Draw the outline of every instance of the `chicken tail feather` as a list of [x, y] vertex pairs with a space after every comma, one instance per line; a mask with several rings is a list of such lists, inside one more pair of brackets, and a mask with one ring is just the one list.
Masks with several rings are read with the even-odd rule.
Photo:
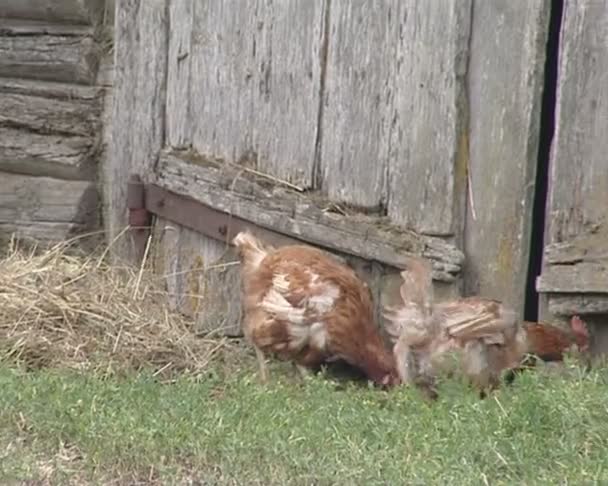
[[232, 242], [236, 247], [243, 264], [244, 265], [253, 269], [257, 269], [267, 255], [268, 251], [263, 243], [248, 231], [241, 231], [233, 238]]

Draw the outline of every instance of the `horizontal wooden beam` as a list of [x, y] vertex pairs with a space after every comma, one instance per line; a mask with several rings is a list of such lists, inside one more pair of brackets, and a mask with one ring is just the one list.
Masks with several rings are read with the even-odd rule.
[[27, 175], [0, 173], [0, 236], [7, 236], [14, 232], [21, 236], [38, 238], [45, 240], [60, 241], [80, 230], [94, 227], [98, 224], [99, 198], [95, 182], [61, 180], [48, 177], [33, 177]]
[[549, 312], [554, 315], [570, 316], [573, 315], [598, 314], [608, 314], [608, 295], [604, 294], [550, 294], [548, 297], [548, 304]]
[[608, 262], [608, 248], [606, 244], [608, 240], [608, 228], [602, 227], [600, 231], [589, 233], [584, 233], [571, 240], [547, 245], [544, 251], [544, 261], [548, 264], [573, 264], [581, 262], [590, 262], [603, 260]]
[[0, 3], [0, 18], [15, 18], [35, 20], [43, 20], [51, 22], [55, 22], [85, 24], [92, 24], [100, 21], [104, 10], [104, 0], [2, 0]]
[[92, 180], [96, 174], [96, 168], [94, 163], [95, 143], [93, 137], [87, 137], [40, 134], [21, 129], [0, 127], [0, 170], [15, 173], [28, 174], [34, 176], [49, 176], [62, 179], [79, 180]]
[[187, 152], [167, 152], [161, 154], [153, 183], [161, 188], [190, 198], [214, 210], [225, 218], [229, 215], [240, 225], [252, 224], [289, 237], [350, 255], [400, 268], [408, 256], [421, 255], [432, 260], [434, 280], [454, 282], [460, 272], [464, 257], [463, 253], [453, 245], [439, 238], [424, 236], [392, 225], [383, 217], [359, 214], [345, 214], [332, 211], [332, 206], [321, 195], [314, 193], [301, 193], [282, 186], [280, 182], [251, 172], [242, 167], [213, 160], [208, 160]]
[[605, 262], [581, 262], [576, 264], [566, 265], [548, 265], [537, 279], [536, 286], [538, 292], [545, 293], [595, 293], [608, 294], [608, 267]]
[[0, 19], [0, 76], [6, 77], [88, 84], [94, 84], [99, 59], [98, 48], [93, 38], [93, 27], [70, 26], [27, 21]]
[[93, 136], [99, 131], [99, 118], [101, 110], [101, 90], [93, 87], [51, 82], [45, 82], [6, 78], [0, 78], [0, 125], [21, 128], [34, 132], [44, 134], [56, 134], [68, 136]]
[[0, 170], [39, 176], [47, 176], [75, 180], [89, 180], [95, 177], [97, 168], [95, 163], [98, 133], [100, 129], [101, 95], [99, 88], [62, 83], [4, 78], [0, 78]]

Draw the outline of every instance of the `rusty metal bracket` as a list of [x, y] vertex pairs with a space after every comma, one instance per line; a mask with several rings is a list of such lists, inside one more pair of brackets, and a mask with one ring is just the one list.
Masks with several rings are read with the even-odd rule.
[[271, 244], [276, 245], [293, 244], [302, 242], [295, 239], [259, 226], [250, 222], [210, 207], [192, 198], [175, 193], [152, 183], [145, 184], [139, 175], [131, 174], [127, 186], [127, 197], [128, 221], [132, 237], [136, 262], [140, 263], [144, 256], [146, 246], [151, 230], [152, 214], [198, 232], [206, 236], [228, 244], [237, 233], [246, 229], [251, 230]]
[[198, 232], [208, 237], [230, 244], [233, 237], [242, 230], [249, 229], [270, 243], [276, 245], [302, 243], [295, 239], [261, 227], [245, 220], [210, 207], [192, 198], [177, 194], [153, 184], [146, 184], [145, 189], [145, 207], [147, 211], [165, 219]]

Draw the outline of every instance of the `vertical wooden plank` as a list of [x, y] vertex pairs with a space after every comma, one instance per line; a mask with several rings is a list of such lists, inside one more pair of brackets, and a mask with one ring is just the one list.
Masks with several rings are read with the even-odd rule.
[[533, 197], [539, 139], [539, 121], [550, 4], [548, 0], [504, 2], [500, 0], [474, 0], [469, 72], [470, 126], [470, 158], [469, 162], [471, 203], [468, 208], [465, 233], [466, 275], [466, 291], [500, 299], [513, 306], [522, 317], [529, 251]]
[[321, 84], [322, 52], [325, 35], [324, 30], [327, 0], [301, 2], [297, 0], [259, 0], [257, 45], [255, 53], [255, 64], [254, 107], [255, 113], [254, 142], [259, 170], [304, 187], [312, 187], [313, 179]]
[[394, 67], [395, 98], [392, 113], [389, 161], [389, 190], [388, 213], [392, 221], [425, 234], [440, 235], [461, 235], [464, 216], [466, 183], [466, 167], [468, 152], [466, 78], [472, 0], [451, 0], [440, 2], [407, 0], [400, 3], [398, 23], [400, 36], [397, 40], [397, 51], [389, 63]]
[[225, 243], [204, 236], [187, 228], [180, 229], [178, 279], [181, 283], [182, 293], [180, 311], [196, 319], [198, 331], [205, 333], [213, 332], [222, 335], [240, 335], [240, 283], [239, 266], [235, 264], [237, 260], [233, 250]]
[[[149, 178], [163, 142], [167, 48], [167, 20], [165, 0], [122, 0], [116, 6], [114, 77], [112, 120], [112, 139], [109, 149], [109, 160], [103, 169], [104, 207], [106, 228], [110, 242], [119, 234], [127, 224], [126, 197], [126, 187], [129, 174], [137, 171], [145, 181]], [[128, 241], [123, 239], [113, 244], [113, 255], [130, 258], [131, 250]]]
[[180, 286], [181, 282], [178, 278], [179, 272], [179, 247], [180, 227], [170, 221], [160, 218], [156, 218], [153, 230], [153, 245], [151, 255], [153, 266], [153, 270], [164, 283], [168, 298], [168, 304], [171, 311], [177, 311], [180, 307], [180, 303], [182, 291]]
[[[203, 154], [243, 164], [304, 187], [312, 186], [318, 121], [325, 1], [316, 2], [256, 0], [251, 2], [196, 2], [193, 7], [192, 38], [189, 50], [191, 59], [189, 89], [175, 88], [175, 98], [183, 107], [186, 103], [196, 116], [190, 116], [193, 132], [193, 147]], [[174, 87], [170, 87], [168, 102], [172, 103]], [[170, 50], [170, 77], [173, 57]], [[181, 17], [188, 14], [183, 10]], [[178, 113], [169, 116], [182, 116]]]
[[241, 335], [240, 318], [241, 314], [240, 303], [240, 279], [238, 259], [233, 250], [223, 242], [218, 241], [164, 219], [158, 217], [154, 230], [154, 249], [152, 253], [155, 273], [164, 281], [171, 310], [179, 312], [194, 319], [196, 323], [197, 332], [233, 336]]
[[187, 147], [192, 141], [192, 123], [190, 107], [192, 103], [190, 93], [191, 81], [191, 66], [192, 56], [191, 47], [194, 3], [190, 0], [175, 0], [169, 3], [169, 33], [168, 44], [167, 77], [166, 142], [168, 146], [178, 148]]
[[[573, 241], [574, 237], [588, 235], [590, 240], [602, 241], [601, 235], [608, 231], [608, 220], [605, 214], [608, 201], [608, 113], [608, 8], [607, 3], [591, 0], [580, 0], [576, 2], [565, 2], [561, 31], [556, 109], [556, 128], [551, 152], [547, 212], [545, 227], [545, 244]], [[605, 352], [608, 347], [608, 326], [598, 324], [603, 320], [592, 316], [584, 316], [587, 321], [594, 320], [598, 323], [593, 330], [595, 340], [594, 348]], [[550, 295], [541, 295], [540, 318], [556, 320], [560, 317], [551, 314], [549, 304], [552, 299]], [[546, 252], [543, 256], [543, 270], [548, 265]], [[585, 307], [581, 300], [580, 311], [584, 313]], [[597, 254], [606, 253], [598, 246]]]
[[253, 93], [255, 77], [254, 52], [257, 47], [255, 42], [256, 24], [256, 2], [241, 2], [235, 0], [194, 2], [193, 33], [191, 44], [191, 73], [190, 94], [187, 101], [191, 104], [193, 128], [193, 148], [202, 154], [232, 161], [253, 158], [253, 140], [252, 135], [253, 115]]
[[547, 227], [547, 243], [566, 241], [573, 237], [590, 230], [597, 224], [607, 225], [606, 210], [608, 202], [608, 4], [591, 0], [580, 0], [576, 2], [565, 2], [560, 47], [560, 58], [557, 93], [556, 126], [550, 163], [549, 193]]
[[391, 109], [395, 92], [394, 80], [391, 76], [393, 60], [395, 56], [395, 42], [399, 35], [399, 21], [398, 16], [400, 0], [374, 2], [367, 0], [351, 0], [347, 2], [332, 2], [329, 12], [329, 33], [321, 125], [320, 156], [319, 163], [323, 188], [333, 200], [365, 208], [378, 208], [385, 203], [387, 161], [389, 152], [389, 134], [393, 115]]

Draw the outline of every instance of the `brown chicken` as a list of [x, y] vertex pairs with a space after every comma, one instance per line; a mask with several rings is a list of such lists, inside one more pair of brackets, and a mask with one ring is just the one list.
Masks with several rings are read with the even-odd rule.
[[565, 353], [571, 349], [575, 344], [579, 351], [584, 353], [589, 350], [590, 339], [589, 332], [585, 323], [580, 317], [575, 315], [571, 317], [570, 326], [570, 330], [544, 323], [525, 321], [522, 324], [526, 331], [527, 345], [527, 353], [535, 355], [544, 361], [559, 361], [563, 360]]
[[439, 374], [453, 375], [458, 372], [465, 376], [482, 391], [497, 386], [503, 371], [517, 369], [526, 354], [535, 354], [544, 359], [562, 359], [565, 352], [575, 343], [584, 351], [588, 345], [588, 334], [585, 324], [576, 315], [572, 320], [572, 333], [552, 325], [537, 323], [519, 323], [513, 311], [497, 300], [478, 297], [468, 297], [440, 303], [434, 303], [430, 261], [411, 258], [402, 273], [403, 283], [400, 289], [402, 302], [399, 306], [386, 307], [384, 315], [388, 320], [387, 330], [393, 339], [396, 364], [402, 382], [419, 385], [432, 394], [436, 379]]
[[248, 232], [240, 232], [232, 241], [237, 248], [241, 263], [244, 321], [244, 335], [255, 348], [262, 380], [267, 381], [265, 355], [274, 355], [283, 360], [292, 360], [303, 374], [327, 362], [342, 360], [364, 372], [366, 376], [376, 384], [383, 386], [395, 385], [399, 382], [392, 353], [386, 347], [374, 322], [371, 293], [367, 285], [358, 278], [355, 272], [318, 249], [303, 245], [293, 245], [274, 248], [265, 244]]

